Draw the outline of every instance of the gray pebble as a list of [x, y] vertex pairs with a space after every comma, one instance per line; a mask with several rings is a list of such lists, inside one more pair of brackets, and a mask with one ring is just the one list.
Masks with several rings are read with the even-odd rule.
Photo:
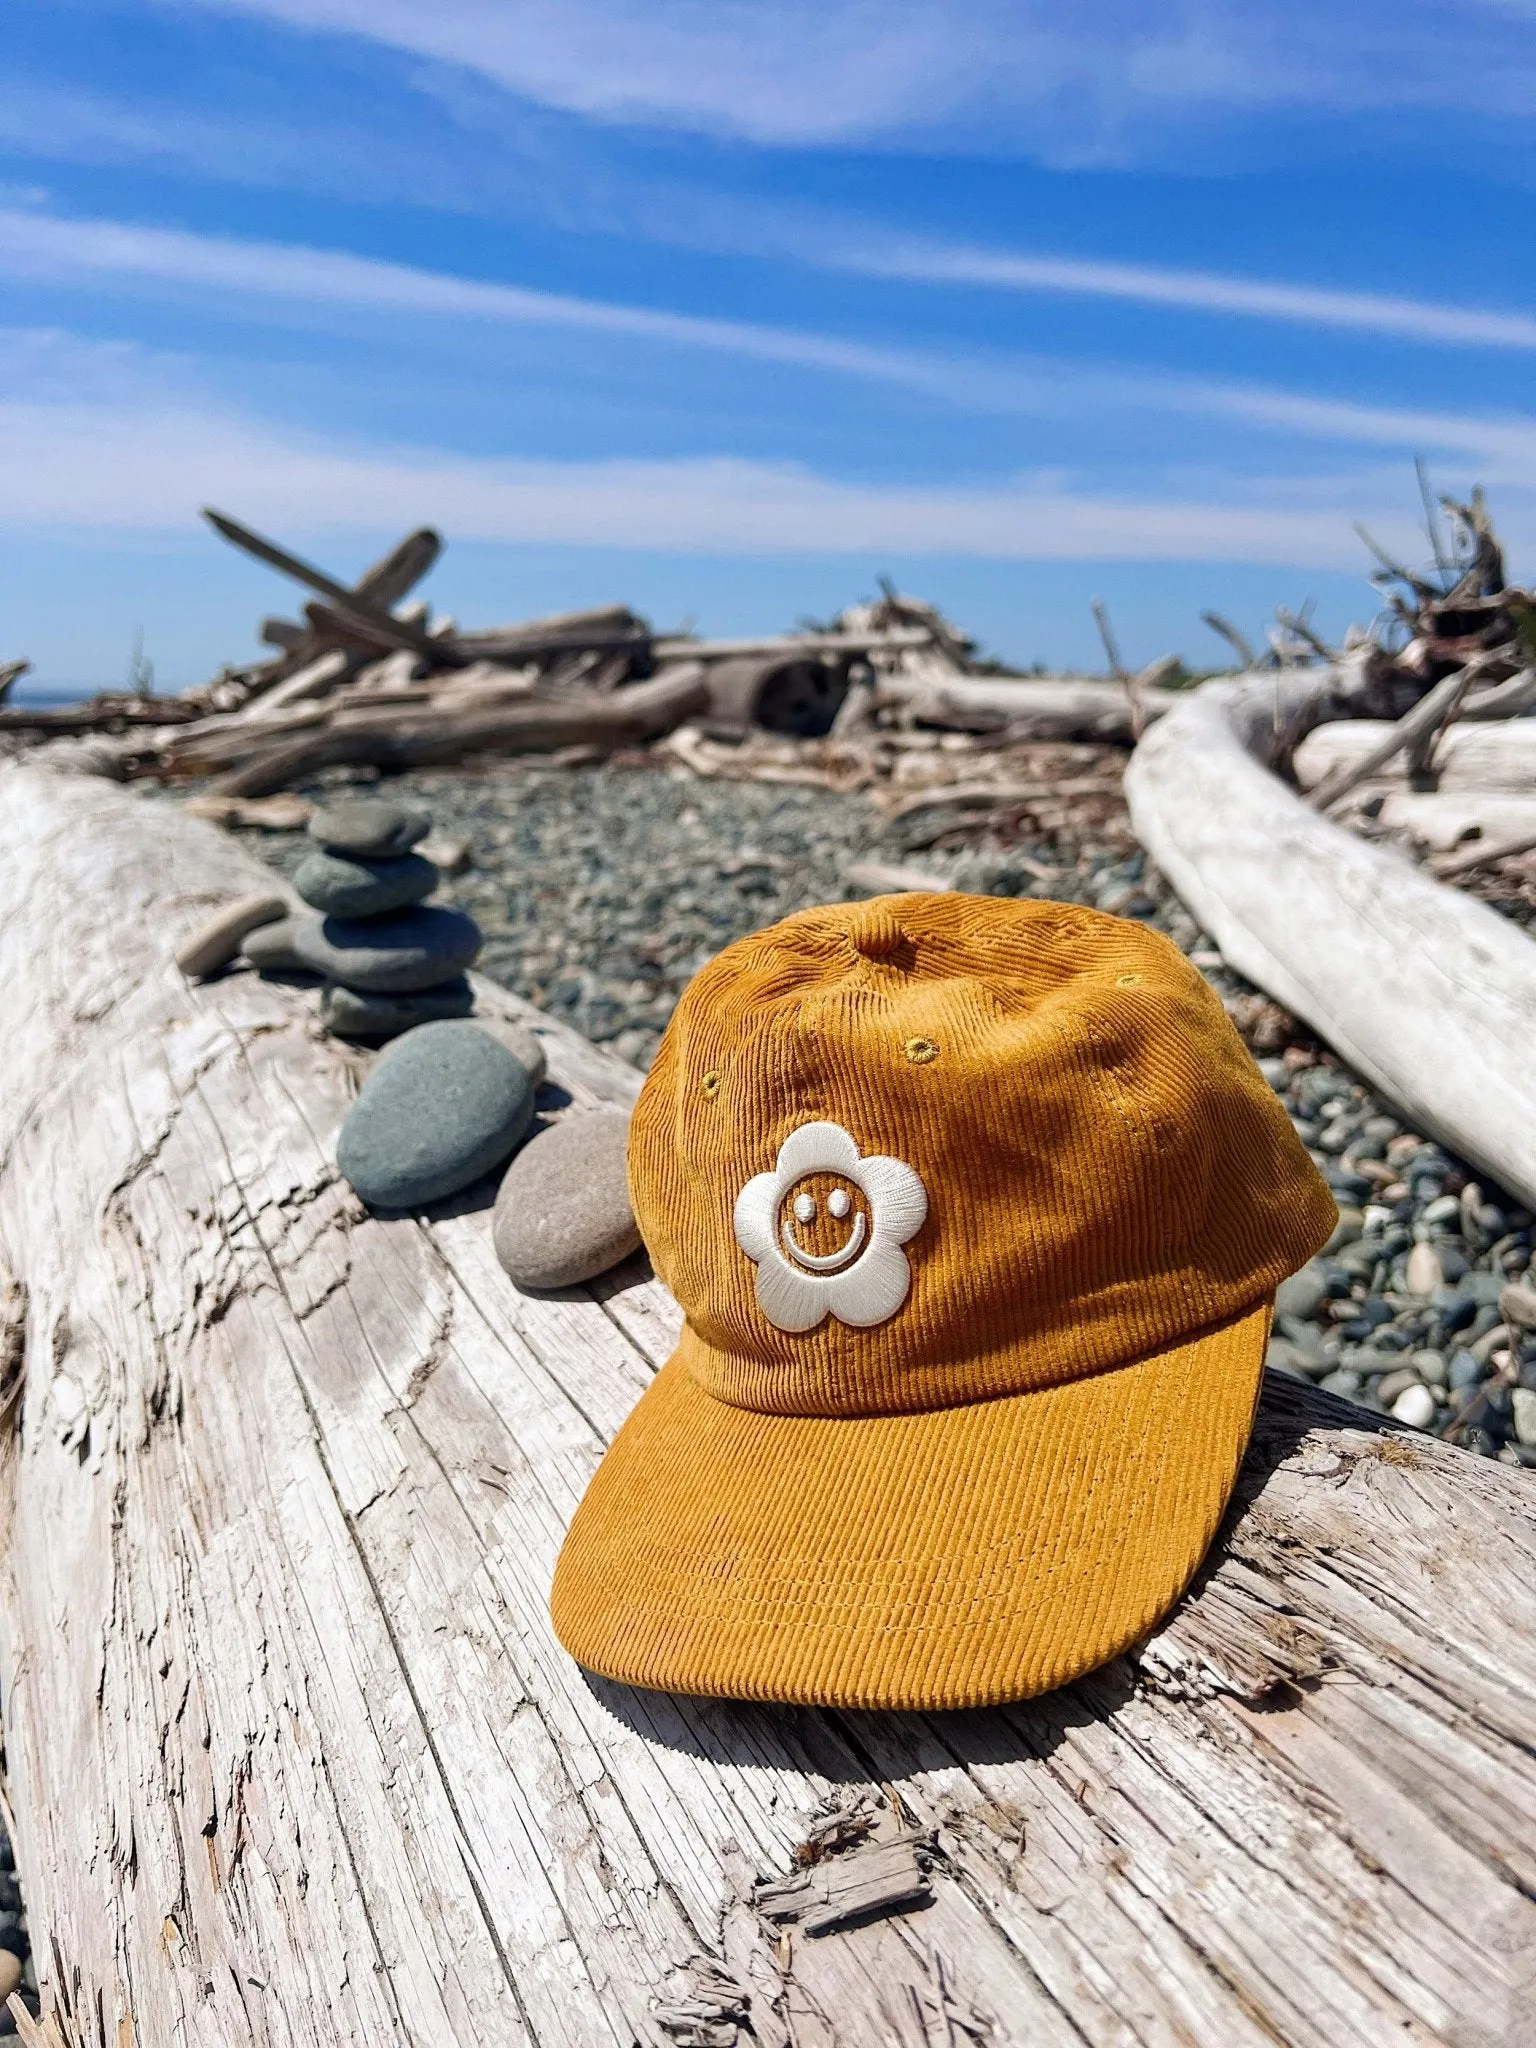
[[[547, 1060], [542, 1043], [534, 1033], [523, 1026], [494, 1017], [480, 1016], [458, 1020], [459, 1028], [469, 1029], [494, 1039], [506, 1048], [523, 1067], [535, 1088], [545, 1079]], [[373, 1071], [396, 1055], [404, 1042], [404, 1038], [397, 1038], [383, 1049]]]
[[1458, 1284], [1459, 1290], [1469, 1295], [1480, 1306], [1497, 1305], [1504, 1283], [1503, 1275], [1490, 1271], [1474, 1270], [1465, 1274]]
[[1470, 1352], [1462, 1349], [1453, 1353], [1448, 1364], [1447, 1379], [1450, 1389], [1455, 1392], [1474, 1386], [1481, 1381], [1485, 1369]]
[[324, 914], [353, 918], [366, 918], [409, 907], [429, 897], [439, 881], [438, 871], [432, 863], [414, 854], [386, 857], [344, 856], [322, 850], [308, 855], [294, 874], [294, 886], [306, 902]]
[[1412, 1353], [1410, 1362], [1420, 1378], [1427, 1386], [1446, 1386], [1448, 1376], [1447, 1362], [1442, 1352], [1429, 1348], [1420, 1348]]
[[287, 898], [270, 890], [247, 895], [225, 906], [195, 930], [177, 949], [176, 966], [189, 978], [203, 978], [229, 964], [242, 951], [242, 943], [253, 931], [287, 917], [289, 910]]
[[534, 1114], [534, 1084], [527, 1070], [502, 1044], [467, 1021], [424, 1024], [400, 1038], [376, 1064], [342, 1126], [337, 1155], [339, 1170], [367, 1204], [394, 1209], [414, 1208], [457, 1192], [505, 1160], [526, 1134]]
[[315, 810], [307, 827], [310, 837], [329, 850], [347, 855], [384, 856], [404, 854], [431, 831], [431, 818], [422, 810], [374, 799], [345, 798]]
[[1278, 1334], [1296, 1350], [1309, 1369], [1327, 1370], [1333, 1362], [1324, 1351], [1320, 1333], [1313, 1325], [1298, 1317], [1277, 1314], [1275, 1321]]
[[1507, 1325], [1497, 1321], [1466, 1346], [1472, 1356], [1486, 1366], [1496, 1351], [1507, 1349], [1511, 1342], [1511, 1333]]
[[1381, 1376], [1376, 1382], [1377, 1397], [1384, 1406], [1390, 1407], [1400, 1394], [1410, 1387], [1421, 1384], [1419, 1376], [1412, 1366], [1405, 1366], [1393, 1370]]
[[1431, 1305], [1439, 1315], [1442, 1329], [1453, 1333], [1466, 1328], [1475, 1320], [1478, 1305], [1472, 1294], [1447, 1288], [1434, 1291], [1431, 1297]]
[[1294, 1345], [1284, 1338], [1271, 1336], [1267, 1348], [1265, 1362], [1267, 1368], [1295, 1378], [1304, 1379], [1310, 1377], [1303, 1368], [1303, 1362]]
[[303, 915], [284, 917], [279, 921], [263, 925], [247, 934], [240, 949], [244, 958], [261, 973], [284, 973], [311, 970], [298, 950], [301, 927], [307, 925], [318, 927], [319, 918]]
[[1294, 1316], [1304, 1321], [1311, 1320], [1331, 1292], [1325, 1275], [1315, 1261], [1281, 1282], [1277, 1290], [1275, 1305], [1277, 1315]]
[[1343, 1286], [1330, 1290], [1340, 1294], [1347, 1293], [1352, 1283], [1358, 1280], [1370, 1283], [1380, 1262], [1380, 1247], [1374, 1243], [1364, 1243], [1356, 1241], [1343, 1246], [1330, 1261], [1331, 1268], [1343, 1274]]
[[1329, 1239], [1322, 1249], [1322, 1256], [1329, 1256], [1361, 1237], [1364, 1225], [1364, 1217], [1361, 1208], [1346, 1204], [1339, 1207], [1337, 1223]]
[[458, 872], [469, 866], [473, 857], [471, 842], [466, 838], [433, 834], [417, 843], [417, 851], [437, 868], [447, 872]]
[[427, 989], [464, 972], [480, 951], [481, 933], [475, 922], [460, 911], [427, 905], [364, 921], [331, 917], [299, 925], [293, 944], [305, 966], [349, 987], [371, 993], [399, 994]]
[[1341, 1108], [1347, 1108], [1347, 1085], [1342, 1082], [1336, 1069], [1328, 1066], [1314, 1066], [1301, 1070], [1295, 1085], [1297, 1095], [1314, 1113], [1321, 1110], [1324, 1105], [1338, 1100]]
[[1331, 1372], [1317, 1383], [1323, 1390], [1353, 1399], [1359, 1395], [1362, 1385], [1361, 1375], [1352, 1369], [1341, 1367]]
[[629, 1118], [624, 1112], [604, 1109], [575, 1113], [545, 1130], [523, 1149], [502, 1181], [495, 1208], [492, 1236], [499, 1261], [518, 1286], [543, 1289], [569, 1286], [594, 1277], [637, 1250], [641, 1241], [630, 1203], [625, 1162]]
[[1471, 1324], [1459, 1334], [1464, 1344], [1469, 1346], [1487, 1333], [1491, 1328], [1503, 1328], [1498, 1307], [1490, 1302], [1479, 1308]]
[[529, 1072], [535, 1084], [542, 1083], [547, 1074], [548, 1062], [543, 1041], [530, 1029], [521, 1024], [494, 1016], [481, 1016], [475, 1020], [478, 1026], [507, 1047]]
[[408, 994], [392, 995], [369, 994], [332, 983], [321, 991], [319, 1015], [322, 1027], [335, 1036], [361, 1041], [389, 1040], [427, 1022], [470, 1017], [475, 998], [468, 980], [462, 975], [437, 985]]

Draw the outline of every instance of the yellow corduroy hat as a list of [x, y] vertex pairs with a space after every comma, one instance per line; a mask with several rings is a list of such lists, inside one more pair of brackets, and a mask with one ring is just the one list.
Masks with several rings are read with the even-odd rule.
[[1023, 1698], [1058, 1686], [1116, 1656], [1149, 1632], [1188, 1585], [1221, 1520], [1250, 1434], [1276, 1285], [1323, 1244], [1337, 1220], [1333, 1199], [1209, 987], [1168, 940], [1140, 925], [1066, 904], [917, 894], [805, 911], [729, 947], [697, 975], [680, 1000], [632, 1117], [629, 1170], [635, 1213], [656, 1267], [686, 1313], [682, 1340], [605, 1455], [571, 1523], [550, 1602], [559, 1639], [581, 1664], [616, 1681], [691, 1693], [857, 1707], [952, 1708]]

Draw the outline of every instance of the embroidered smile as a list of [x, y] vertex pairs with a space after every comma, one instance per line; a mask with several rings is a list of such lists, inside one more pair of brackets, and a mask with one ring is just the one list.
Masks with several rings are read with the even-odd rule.
[[[794, 1230], [794, 1220], [786, 1216], [781, 1225], [781, 1237], [786, 1249], [798, 1264], [811, 1271], [828, 1272], [839, 1269], [850, 1262], [862, 1247], [866, 1234], [866, 1216], [860, 1211], [854, 1215], [850, 1236], [843, 1246], [827, 1255], [817, 1255], [808, 1251], [799, 1243]], [[813, 1196], [802, 1192], [793, 1204], [794, 1218], [806, 1225], [815, 1221], [817, 1206]], [[846, 1190], [839, 1188], [834, 1190], [828, 1202], [829, 1212], [840, 1221], [847, 1215], [852, 1204]]]

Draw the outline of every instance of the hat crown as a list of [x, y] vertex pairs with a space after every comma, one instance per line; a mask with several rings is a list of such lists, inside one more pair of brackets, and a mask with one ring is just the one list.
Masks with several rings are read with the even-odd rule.
[[816, 1415], [899, 1413], [1007, 1395], [1081, 1378], [1178, 1343], [1260, 1304], [1328, 1232], [1333, 1199], [1210, 988], [1171, 942], [1146, 927], [1075, 906], [952, 895], [911, 895], [801, 912], [726, 949], [688, 985], [667, 1030], [631, 1120], [630, 1177], [636, 1216], [656, 1266], [688, 1318], [682, 1348], [692, 1375], [721, 1400], [770, 1413]]

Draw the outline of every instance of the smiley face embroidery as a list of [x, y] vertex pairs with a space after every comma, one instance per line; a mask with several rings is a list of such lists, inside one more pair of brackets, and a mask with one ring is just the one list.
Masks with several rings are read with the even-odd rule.
[[885, 1156], [861, 1157], [854, 1139], [836, 1123], [816, 1122], [800, 1126], [781, 1146], [773, 1171], [753, 1177], [740, 1192], [734, 1211], [734, 1231], [743, 1252], [757, 1264], [756, 1297], [760, 1310], [777, 1328], [798, 1332], [816, 1327], [828, 1314], [847, 1325], [865, 1327], [885, 1321], [900, 1308], [910, 1287], [911, 1272], [902, 1248], [927, 1218], [927, 1196], [918, 1173], [901, 1161]]

